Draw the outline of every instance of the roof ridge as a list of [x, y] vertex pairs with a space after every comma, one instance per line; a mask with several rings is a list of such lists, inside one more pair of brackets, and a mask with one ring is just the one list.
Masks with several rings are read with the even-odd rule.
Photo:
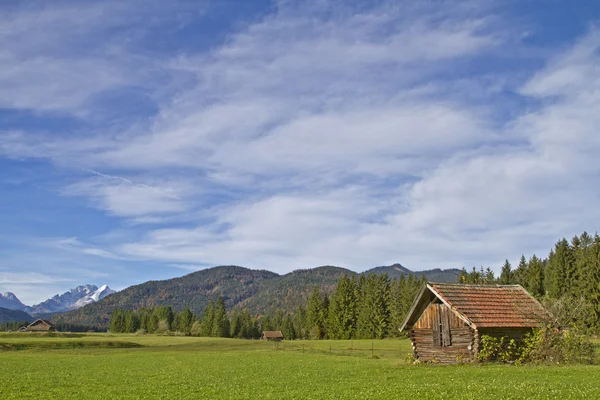
[[513, 287], [517, 288], [517, 287], [521, 288], [522, 286], [518, 284], [477, 284], [459, 283], [437, 282], [427, 282], [428, 284], [437, 285], [459, 286], [464, 286], [491, 287]]

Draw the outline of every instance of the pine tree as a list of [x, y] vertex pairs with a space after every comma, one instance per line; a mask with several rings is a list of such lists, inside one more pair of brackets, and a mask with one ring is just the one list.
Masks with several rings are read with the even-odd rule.
[[179, 331], [186, 335], [190, 335], [193, 323], [195, 319], [193, 314], [190, 309], [186, 307], [178, 316], [178, 327], [177, 327]]
[[514, 278], [512, 268], [510, 263], [508, 259], [506, 259], [504, 264], [502, 267], [500, 277], [500, 284], [511, 285], [509, 284], [514, 284]]
[[201, 336], [208, 337], [212, 336], [214, 322], [215, 310], [215, 306], [211, 298], [205, 309], [201, 325]]
[[125, 321], [125, 332], [132, 333], [133, 333], [137, 332], [140, 327], [140, 322], [137, 313], [131, 311], [127, 311]]
[[323, 299], [320, 293], [318, 286], [315, 286], [308, 303], [307, 314], [307, 325], [309, 329], [309, 336], [313, 339], [323, 339], [325, 334], [325, 329], [324, 310]]
[[274, 328], [273, 330], [277, 331], [281, 331], [283, 326], [284, 314], [283, 310], [279, 309], [276, 312], [275, 317], [273, 321]]
[[230, 327], [230, 323], [226, 311], [223, 298], [220, 296], [215, 304], [213, 321], [212, 330], [211, 336], [216, 337], [229, 337]]
[[160, 321], [158, 314], [152, 313], [150, 316], [148, 324], [148, 333], [154, 333], [158, 330]]
[[293, 324], [292, 318], [290, 314], [287, 314], [284, 318], [282, 324], [282, 328], [281, 330], [283, 335], [286, 340], [292, 340], [296, 339], [296, 335]]
[[526, 259], [524, 255], [522, 255], [518, 266], [514, 273], [514, 279], [515, 283], [521, 285], [521, 286], [526, 287], [528, 279], [528, 269], [529, 267]]
[[329, 339], [350, 339], [354, 336], [354, 332], [356, 327], [356, 283], [354, 279], [344, 275], [339, 281], [335, 292], [331, 297], [328, 312], [328, 319], [327, 330]]
[[275, 326], [273, 320], [270, 316], [266, 315], [261, 320], [261, 330], [264, 331], [273, 331], [275, 330]]
[[239, 335], [240, 337], [248, 339], [255, 339], [260, 337], [260, 334], [257, 319], [251, 316], [247, 309], [244, 309], [241, 314], [241, 327]]
[[124, 310], [116, 308], [111, 315], [111, 319], [109, 323], [109, 328], [111, 332], [117, 333], [121, 333], [126, 332], [126, 323], [125, 314]]
[[307, 322], [306, 311], [305, 307], [302, 304], [298, 306], [293, 318], [294, 328], [297, 338], [302, 339], [306, 339], [308, 336]]
[[563, 238], [563, 239], [556, 243], [554, 251], [550, 255], [546, 272], [545, 289], [549, 297], [553, 299], [558, 299], [567, 293], [572, 283], [568, 281], [573, 262], [572, 255], [572, 250], [567, 240]]
[[380, 339], [387, 336], [389, 329], [390, 314], [388, 305], [389, 303], [389, 279], [386, 273], [382, 275], [369, 275], [364, 282], [361, 292], [361, 303], [358, 314], [357, 323], [357, 334], [358, 338], [367, 339]]
[[231, 313], [230, 322], [230, 331], [229, 336], [233, 338], [239, 338], [242, 327], [242, 323], [241, 316], [237, 309], [233, 309]]
[[535, 297], [541, 298], [544, 294], [544, 274], [543, 263], [540, 259], [533, 255], [529, 262], [528, 274], [528, 278], [526, 286], [525, 286], [529, 293]]
[[405, 318], [403, 310], [402, 294], [405, 283], [405, 278], [403, 274], [397, 279], [393, 280], [390, 285], [390, 302], [389, 306], [390, 310], [390, 335], [393, 337], [397, 337], [401, 334], [399, 330]]

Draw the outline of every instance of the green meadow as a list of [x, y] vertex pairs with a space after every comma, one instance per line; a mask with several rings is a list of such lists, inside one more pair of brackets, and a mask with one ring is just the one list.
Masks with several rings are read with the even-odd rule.
[[408, 365], [405, 360], [410, 351], [409, 340], [357, 341], [300, 341], [276, 343], [247, 340], [186, 337], [85, 334], [56, 335], [0, 334], [0, 399], [53, 398], [103, 399], [112, 398], [141, 399], [335, 399], [339, 398], [356, 399], [422, 398], [427, 399], [591, 399], [600, 397], [600, 366], [515, 366], [495, 364], [442, 366], [428, 365]]

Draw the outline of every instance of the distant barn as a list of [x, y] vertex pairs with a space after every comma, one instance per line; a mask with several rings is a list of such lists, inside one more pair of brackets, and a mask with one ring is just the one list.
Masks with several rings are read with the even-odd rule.
[[414, 357], [420, 360], [448, 363], [477, 360], [481, 335], [507, 337], [521, 343], [524, 336], [534, 328], [542, 326], [548, 315], [539, 302], [518, 285], [478, 285], [435, 283], [426, 283], [418, 294], [401, 329], [407, 331], [412, 342]]
[[38, 319], [26, 327], [25, 330], [27, 332], [55, 332], [56, 330], [55, 325], [50, 322], [46, 320], [40, 319]]
[[281, 331], [263, 331], [263, 333], [261, 337], [262, 340], [266, 340], [279, 341], [283, 340], [283, 335]]

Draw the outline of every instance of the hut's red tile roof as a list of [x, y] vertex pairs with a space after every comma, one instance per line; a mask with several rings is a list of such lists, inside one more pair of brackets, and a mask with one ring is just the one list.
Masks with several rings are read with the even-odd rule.
[[428, 284], [435, 290], [440, 297], [479, 328], [504, 327], [536, 327], [543, 323], [547, 317], [547, 313], [540, 303], [531, 296], [520, 285], [473, 285], [438, 283]]

